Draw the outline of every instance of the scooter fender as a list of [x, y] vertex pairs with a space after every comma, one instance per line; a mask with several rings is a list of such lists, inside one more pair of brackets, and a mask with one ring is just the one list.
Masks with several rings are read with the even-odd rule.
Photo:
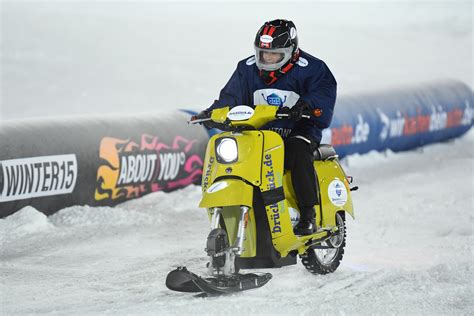
[[208, 209], [209, 220], [211, 218], [214, 206], [223, 208], [222, 217], [226, 227], [230, 245], [233, 245], [237, 237], [240, 217], [241, 215], [241, 206], [246, 206], [250, 208], [246, 222], [245, 236], [243, 246], [244, 251], [241, 253], [240, 258], [256, 257], [256, 248], [257, 236], [254, 211], [252, 207], [254, 187], [238, 179], [223, 179], [214, 183], [205, 190], [201, 201], [199, 207]]
[[232, 206], [242, 206], [252, 207], [253, 197], [253, 187], [238, 179], [225, 179], [220, 181], [215, 182], [204, 191], [199, 207], [206, 208]]

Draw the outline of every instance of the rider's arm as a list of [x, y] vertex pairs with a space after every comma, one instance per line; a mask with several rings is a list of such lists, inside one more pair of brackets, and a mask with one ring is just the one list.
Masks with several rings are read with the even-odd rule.
[[213, 104], [207, 109], [204, 111], [210, 111], [214, 109], [229, 106], [231, 107], [242, 104], [245, 104], [245, 94], [247, 90], [245, 87], [245, 82], [243, 74], [241, 71], [241, 66], [240, 63], [227, 83], [221, 91], [219, 97], [219, 99], [215, 100]]
[[311, 120], [318, 128], [323, 129], [329, 127], [332, 119], [336, 99], [337, 87], [337, 82], [329, 69], [325, 63], [321, 61], [319, 69], [314, 71], [314, 75], [308, 78], [305, 82], [307, 93], [306, 93], [300, 97], [300, 101], [307, 103], [310, 109], [313, 111], [319, 109], [322, 111], [318, 111], [319, 116], [313, 115]]

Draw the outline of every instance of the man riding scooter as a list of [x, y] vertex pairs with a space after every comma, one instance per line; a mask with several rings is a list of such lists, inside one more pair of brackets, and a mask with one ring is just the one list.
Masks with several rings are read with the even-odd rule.
[[[295, 235], [309, 235], [316, 231], [315, 211], [314, 206], [320, 204], [318, 197], [316, 183], [316, 176], [313, 165], [313, 152], [319, 145], [322, 135], [322, 130], [329, 127], [332, 119], [336, 96], [337, 85], [336, 80], [327, 66], [323, 61], [299, 49], [297, 32], [294, 23], [287, 20], [278, 19], [264, 23], [257, 33], [254, 44], [255, 48], [255, 55], [240, 61], [228, 82], [221, 91], [219, 98], [207, 109], [192, 118], [197, 119], [207, 118], [211, 110], [228, 106], [266, 104], [280, 107], [279, 112], [288, 114], [288, 118], [274, 121], [266, 125], [263, 129], [270, 129], [280, 134], [285, 141], [285, 169], [291, 170], [291, 178], [301, 215], [301, 219], [295, 229]], [[311, 118], [302, 118], [306, 112], [311, 112]]]

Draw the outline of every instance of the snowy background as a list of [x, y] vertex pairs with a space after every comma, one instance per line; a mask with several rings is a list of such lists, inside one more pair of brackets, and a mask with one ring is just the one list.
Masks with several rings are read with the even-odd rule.
[[[336, 273], [325, 276], [312, 276], [300, 265], [269, 271], [274, 274], [273, 280], [263, 288], [230, 296], [205, 300], [167, 290], [164, 283], [167, 272], [179, 265], [187, 265], [193, 272], [204, 273], [206, 260], [203, 249], [209, 226], [205, 212], [196, 208], [200, 194], [199, 187], [190, 187], [170, 194], [156, 193], [114, 208], [69, 207], [48, 218], [30, 207], [0, 221], [0, 314], [216, 314], [446, 314], [474, 314], [473, 272], [474, 178], [474, 135], [473, 130], [460, 139], [405, 153], [372, 153], [362, 156], [350, 156], [344, 161], [348, 174], [353, 175], [361, 189], [354, 194], [356, 221], [348, 220], [348, 242], [344, 259]], [[458, 79], [473, 87], [472, 30], [472, 2], [447, 1], [367, 2], [197, 2], [188, 3], [140, 2], [9, 2], [1, 1], [1, 119], [105, 113], [160, 111], [172, 108], [205, 108], [211, 103], [234, 69], [237, 61], [252, 54], [252, 43], [255, 32], [265, 20], [284, 17], [294, 20], [298, 28], [301, 47], [326, 61], [338, 80], [341, 95], [449, 78]]]
[[102, 113], [158, 111], [173, 108], [204, 109], [211, 104], [234, 70], [238, 61], [253, 54], [253, 42], [256, 31], [267, 20], [284, 17], [294, 21], [298, 29], [301, 48], [325, 61], [337, 78], [339, 95], [389, 88], [440, 79], [458, 79], [473, 87], [472, 44], [472, 1], [342, 1], [312, 2], [248, 1], [238, 2], [222, 1], [210, 2], [54, 1], [5, 1], [1, 0], [1, 103], [0, 118], [7, 119], [30, 117]]

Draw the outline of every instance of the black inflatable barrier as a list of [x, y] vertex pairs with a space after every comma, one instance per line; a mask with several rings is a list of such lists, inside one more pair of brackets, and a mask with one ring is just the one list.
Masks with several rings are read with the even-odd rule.
[[199, 181], [202, 173], [203, 156], [208, 137], [203, 127], [187, 125], [188, 114], [176, 111], [171, 113], [160, 113], [92, 118], [33, 119], [2, 122], [0, 128], [0, 217], [5, 217], [29, 205], [48, 215], [71, 205], [110, 206], [156, 191], [171, 191]]
[[470, 87], [460, 81], [439, 81], [412, 87], [395, 89], [374, 93], [361, 94], [352, 96], [341, 96], [337, 101], [333, 118], [330, 128], [324, 130], [322, 143], [332, 144], [340, 157], [356, 153], [362, 154], [372, 150], [381, 151], [389, 149], [396, 152], [410, 149], [436, 142], [444, 141], [465, 134], [471, 127], [474, 114], [473, 103], [473, 92]]
[[[203, 127], [185, 124], [192, 111], [180, 112], [119, 116], [110, 116], [103, 118], [79, 118], [6, 121], [0, 127], [0, 217], [5, 217], [28, 205], [32, 206], [48, 215], [72, 205], [110, 206], [157, 191], [171, 191], [200, 181], [202, 173], [203, 158], [209, 135], [217, 132], [213, 130], [207, 133]], [[473, 110], [473, 93], [471, 88], [459, 81], [443, 81], [419, 86], [363, 95], [343, 96], [338, 99], [331, 127], [324, 130], [322, 143], [330, 143], [335, 147], [340, 157], [355, 153], [365, 153], [372, 150], [386, 150], [401, 151], [460, 136], [472, 128]]]

